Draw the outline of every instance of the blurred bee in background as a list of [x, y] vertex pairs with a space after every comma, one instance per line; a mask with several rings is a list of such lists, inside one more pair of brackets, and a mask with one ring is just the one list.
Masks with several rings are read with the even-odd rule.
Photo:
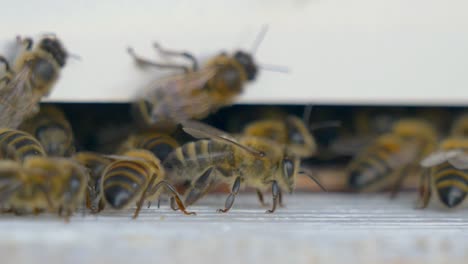
[[87, 168], [89, 173], [88, 188], [86, 199], [86, 207], [91, 210], [92, 213], [97, 213], [103, 210], [105, 206], [102, 196], [101, 185], [101, 181], [104, 169], [113, 161], [111, 158], [108, 158], [104, 155], [98, 153], [92, 152], [77, 152], [73, 157], [73, 159], [83, 166]]
[[17, 161], [23, 161], [32, 156], [46, 156], [46, 152], [40, 142], [31, 135], [26, 132], [18, 130], [5, 128], [0, 128], [0, 157]]
[[67, 157], [73, 154], [75, 150], [73, 131], [69, 122], [65, 116], [62, 110], [57, 107], [50, 105], [41, 106], [40, 112], [20, 125], [20, 129], [32, 134], [36, 137], [42, 145], [49, 156], [58, 156]]
[[11, 161], [0, 161], [0, 178], [2, 183], [0, 189], [0, 202], [3, 206], [18, 214], [34, 212], [38, 213], [46, 210], [60, 214], [64, 214], [66, 219], [83, 203], [87, 184], [88, 176], [86, 170], [82, 166], [71, 160], [63, 158], [31, 157], [25, 161], [22, 166], [18, 163]]
[[183, 203], [174, 187], [165, 180], [165, 171], [160, 162], [150, 151], [137, 149], [124, 152], [121, 156], [107, 156], [116, 160], [107, 166], [103, 172], [101, 183], [102, 197], [105, 203], [114, 209], [123, 209], [137, 203], [137, 208], [134, 213], [133, 218], [137, 217], [145, 200], [152, 201], [158, 199], [161, 193], [161, 187], [165, 187], [165, 189], [171, 193], [171, 207], [175, 208], [174, 200], [185, 215], [190, 215], [195, 213], [186, 211]]
[[24, 38], [18, 37], [17, 41], [20, 49], [11, 66], [8, 61], [4, 57], [0, 57], [0, 62], [5, 65], [6, 74], [0, 80], [0, 127], [17, 128], [25, 118], [29, 117], [38, 111], [41, 98], [49, 94], [60, 75], [60, 71], [65, 65], [68, 55], [62, 44], [55, 35], [47, 34], [42, 36], [37, 45], [33, 45], [33, 40], [30, 38]]
[[380, 136], [352, 160], [347, 169], [348, 179], [348, 188], [354, 191], [379, 191], [391, 187], [392, 197], [396, 195], [400, 188], [402, 183], [406, 177], [419, 171], [419, 161], [434, 150], [437, 140], [437, 133], [433, 127], [428, 123], [422, 120], [416, 119], [402, 119], [394, 124], [391, 132]]
[[420, 193], [419, 208], [426, 208], [430, 200], [432, 193], [436, 193], [439, 203], [448, 208], [453, 208], [460, 207], [464, 202], [468, 192], [468, 138], [459, 138], [453, 137], [448, 138], [441, 142], [439, 150], [433, 153], [421, 161], [421, 165], [424, 169], [421, 177], [420, 188]]
[[176, 69], [183, 70], [183, 73], [160, 79], [150, 84], [137, 101], [134, 108], [138, 120], [142, 120], [146, 124], [152, 125], [157, 123], [172, 122], [176, 123], [190, 119], [201, 119], [216, 111], [220, 108], [232, 104], [238, 95], [243, 92], [245, 83], [256, 80], [259, 67], [252, 56], [265, 36], [266, 32], [266, 26], [258, 35], [251, 53], [239, 50], [230, 56], [224, 52], [208, 61], [204, 66], [200, 67], [196, 58], [190, 52], [178, 52], [163, 49], [158, 43], [154, 45], [160, 54], [167, 56], [178, 56], [188, 59], [191, 63], [191, 67], [180, 65], [156, 63], [136, 55], [133, 49], [129, 48], [129, 53], [140, 66], [152, 66], [160, 68]]
[[[168, 179], [177, 184], [184, 184], [189, 185], [185, 192], [184, 199], [185, 205], [191, 205], [204, 196], [216, 183], [228, 183], [231, 187], [231, 192], [226, 200], [224, 209], [219, 209], [220, 212], [229, 212], [242, 185], [256, 188], [260, 202], [264, 205], [262, 192], [270, 186], [273, 197], [273, 206], [267, 213], [273, 213], [276, 209], [277, 203], [282, 201], [282, 190], [290, 193], [294, 190], [296, 175], [306, 173], [299, 170], [300, 162], [298, 157], [289, 157], [285, 155], [284, 148], [273, 141], [264, 138], [248, 136], [240, 137], [238, 141], [226, 133], [210, 126], [198, 122], [188, 121], [183, 123], [183, 130], [194, 137], [202, 140], [187, 143], [178, 148], [168, 156], [163, 165], [168, 170]], [[308, 176], [323, 188], [312, 175]]]
[[172, 137], [170, 135], [156, 132], [143, 132], [141, 133], [133, 134], [121, 145], [119, 153], [122, 153], [132, 149], [144, 149], [152, 152], [159, 160], [163, 160], [175, 149], [179, 146], [178, 141]]
[[468, 137], [468, 114], [464, 114], [455, 119], [455, 120], [451, 128], [450, 135], [456, 137]]

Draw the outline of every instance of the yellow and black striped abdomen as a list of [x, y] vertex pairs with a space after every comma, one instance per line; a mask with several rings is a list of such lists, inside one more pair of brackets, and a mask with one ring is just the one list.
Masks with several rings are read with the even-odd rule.
[[179, 146], [178, 142], [170, 136], [158, 134], [148, 135], [143, 135], [137, 139], [137, 143], [135, 148], [141, 149], [145, 149], [150, 151], [159, 159], [163, 161], [171, 152]]
[[22, 161], [26, 158], [30, 156], [46, 156], [46, 152], [40, 143], [31, 135], [25, 132], [17, 130], [9, 129], [2, 129], [0, 132], [0, 145], [2, 146], [1, 150], [13, 150], [18, 160]]
[[127, 160], [120, 160], [112, 163], [107, 167], [103, 173], [102, 185], [103, 197], [106, 202], [115, 209], [121, 209], [129, 205], [137, 198], [146, 187], [151, 176], [151, 172], [144, 162], [131, 161]]
[[358, 191], [364, 191], [368, 189], [376, 189], [373, 187], [379, 188], [381, 184], [387, 180], [388, 176], [392, 173], [392, 169], [388, 163], [390, 156], [396, 154], [391, 152], [391, 150], [382, 148], [368, 154], [364, 157], [360, 158], [350, 166], [348, 178], [348, 186], [351, 190]]
[[466, 197], [468, 190], [468, 170], [461, 170], [454, 167], [448, 163], [445, 163], [433, 168], [432, 178], [433, 176], [433, 183], [440, 200], [444, 205], [450, 208], [456, 207], [462, 203]]
[[232, 175], [231, 171], [235, 164], [233, 149], [231, 145], [212, 140], [201, 140], [187, 143], [176, 149], [167, 157], [163, 164], [167, 170], [168, 178], [172, 181], [178, 182], [178, 180], [190, 180], [198, 177], [209, 168], [214, 167], [222, 176], [229, 177]]

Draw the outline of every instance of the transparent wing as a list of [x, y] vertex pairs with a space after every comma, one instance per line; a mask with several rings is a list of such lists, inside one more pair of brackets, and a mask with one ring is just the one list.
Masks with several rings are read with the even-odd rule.
[[456, 168], [459, 169], [463, 170], [468, 169], [468, 154], [462, 151], [460, 151], [453, 155], [448, 158], [448, 162]]
[[456, 156], [460, 153], [464, 153], [460, 150], [452, 150], [448, 151], [441, 151], [435, 152], [431, 154], [420, 162], [421, 167], [430, 167], [438, 165], [443, 163]]
[[29, 79], [31, 72], [30, 68], [26, 64], [19, 72], [15, 74], [13, 79], [6, 85], [0, 88], [0, 126], [2, 127], [17, 128], [25, 118], [30, 117], [38, 111], [39, 107], [38, 103], [41, 98], [39, 94], [34, 94]]
[[182, 125], [182, 129], [187, 133], [196, 138], [201, 139], [207, 138], [222, 141], [226, 143], [231, 144], [244, 150], [251, 154], [262, 158], [265, 154], [262, 152], [248, 146], [243, 145], [238, 142], [234, 137], [226, 132], [200, 122], [194, 121], [185, 121], [181, 123]]
[[203, 90], [205, 83], [215, 75], [216, 71], [216, 67], [207, 67], [195, 72], [175, 75], [157, 80], [147, 87], [143, 92], [140, 99], [143, 99], [152, 104], [152, 116], [155, 121], [171, 119], [170, 120], [179, 121], [196, 118], [202, 118], [206, 116], [212, 111], [218, 108], [213, 99], [207, 92]]

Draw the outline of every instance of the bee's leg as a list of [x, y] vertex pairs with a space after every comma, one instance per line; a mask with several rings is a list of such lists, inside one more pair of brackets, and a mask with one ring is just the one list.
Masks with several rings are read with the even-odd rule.
[[165, 56], [178, 56], [183, 57], [188, 60], [192, 63], [192, 70], [194, 71], [198, 70], [199, 66], [198, 62], [194, 55], [189, 52], [185, 51], [179, 52], [181, 51], [175, 51], [162, 48], [162, 47], [159, 43], [155, 42], [153, 45], [156, 50], [161, 54]]
[[130, 56], [132, 56], [136, 63], [140, 65], [141, 66], [150, 66], [159, 68], [174, 69], [182, 70], [185, 72], [189, 72], [189, 71], [188, 67], [183, 65], [167, 64], [151, 61], [136, 54], [134, 50], [132, 48], [128, 48], [128, 52]]
[[241, 178], [242, 177], [237, 177], [232, 187], [231, 193], [230, 193], [225, 202], [225, 208], [223, 209], [218, 209], [217, 212], [227, 213], [232, 207], [235, 200], [235, 198], [238, 193], [240, 188]]
[[257, 196], [259, 201], [262, 207], [263, 206], [268, 206], [268, 203], [265, 202], [264, 199], [262, 192], [258, 189], [256, 189]]
[[25, 49], [26, 50], [30, 51], [31, 50], [33, 45], [33, 42], [32, 38], [29, 37], [23, 38], [21, 36], [17, 36], [17, 38], [16, 38], [19, 45], [23, 46]]
[[406, 178], [407, 178], [408, 174], [412, 172], [412, 171], [411, 167], [408, 167], [408, 166], [401, 169], [396, 172], [396, 180], [391, 189], [390, 194], [390, 198], [392, 199], [396, 198], [396, 197], [400, 191], [403, 183]]
[[[149, 209], [150, 208], [152, 204], [151, 201], [147, 201], [147, 208]], [[160, 201], [158, 198], [158, 209], [159, 207], [159, 201]]]
[[156, 193], [157, 190], [162, 187], [165, 187], [167, 191], [168, 191], [172, 194], [172, 198], [175, 199], [176, 204], [177, 202], [178, 207], [184, 214], [189, 215], [196, 215], [196, 213], [187, 211], [178, 193], [174, 187], [169, 183], [163, 180], [164, 181], [161, 181], [153, 187], [152, 186], [151, 193]]
[[11, 72], [11, 68], [8, 61], [5, 57], [1, 56], [0, 57], [0, 62], [4, 64], [5, 66], [6, 73], [7, 72]]
[[278, 203], [280, 207], [285, 207], [285, 205], [283, 203], [283, 197], [281, 189], [279, 189], [278, 196]]
[[278, 184], [276, 181], [273, 181], [272, 185], [272, 189], [273, 203], [272, 209], [266, 211], [266, 213], [271, 213], [275, 212], [278, 200], [278, 198], [280, 191]]
[[431, 189], [430, 182], [431, 180], [430, 175], [430, 171], [429, 169], [425, 169], [421, 175], [420, 181], [419, 192], [419, 196], [416, 207], [418, 209], [422, 209], [426, 208], [430, 200], [431, 194]]
[[179, 209], [176, 205], [175, 199], [172, 197], [170, 199], [170, 205], [171, 209], [175, 211], [179, 210]]
[[133, 218], [134, 219], [136, 219], [137, 218], [143, 204], [146, 198], [146, 196], [150, 187], [152, 186], [156, 178], [155, 174], [154, 176], [153, 174], [148, 184], [145, 189], [141, 195], [140, 199], [137, 204], [137, 207], [134, 213]]
[[185, 199], [185, 204], [187, 205], [191, 205], [200, 199], [203, 195], [207, 193], [211, 186], [213, 182], [213, 177], [215, 177], [215, 168], [211, 167], [205, 171], [200, 177], [198, 177], [189, 190], [187, 190], [188, 193]]

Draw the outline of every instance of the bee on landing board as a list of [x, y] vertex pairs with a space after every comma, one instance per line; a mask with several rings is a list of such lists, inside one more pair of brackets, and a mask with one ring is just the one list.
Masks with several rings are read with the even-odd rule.
[[42, 36], [35, 46], [31, 38], [25, 38], [17, 37], [17, 43], [20, 50], [11, 65], [9, 61], [3, 57], [0, 57], [0, 63], [4, 64], [5, 73], [0, 79], [0, 106], [2, 110], [0, 113], [0, 127], [17, 128], [25, 118], [30, 117], [39, 110], [39, 102], [41, 98], [49, 94], [60, 75], [61, 69], [64, 67], [68, 57], [68, 54], [59, 39], [54, 35], [47, 34]]
[[6, 160], [0, 161], [0, 177], [2, 184], [0, 188], [0, 202], [4, 208], [19, 214], [32, 212], [37, 213], [47, 210], [53, 212], [64, 215], [66, 219], [80, 206], [83, 204], [86, 192], [88, 176], [86, 169], [75, 162], [71, 160], [63, 158], [57, 158], [39, 157], [29, 157], [22, 165], [16, 162]]
[[132, 218], [136, 219], [145, 200], [152, 201], [159, 199], [163, 186], [172, 195], [171, 200], [171, 207], [175, 208], [174, 200], [181, 212], [187, 215], [195, 214], [196, 213], [186, 211], [183, 203], [174, 187], [165, 180], [165, 171], [160, 162], [150, 151], [139, 149], [134, 149], [126, 152], [119, 156], [105, 156], [116, 160], [106, 167], [102, 174], [101, 187], [102, 198], [107, 206], [118, 210], [126, 208], [136, 203], [138, 205]]
[[232, 54], [222, 53], [216, 56], [200, 67], [198, 62], [193, 55], [188, 52], [177, 52], [163, 49], [159, 44], [154, 45], [161, 55], [170, 56], [178, 56], [188, 59], [191, 63], [191, 67], [180, 65], [157, 63], [138, 56], [130, 47], [129, 53], [139, 65], [182, 70], [182, 73], [157, 80], [149, 85], [134, 105], [134, 111], [138, 119], [149, 125], [166, 122], [175, 123], [190, 119], [201, 119], [225, 106], [231, 105], [239, 95], [243, 92], [245, 84], [253, 81], [257, 78], [259, 66], [254, 60], [252, 55], [262, 40], [266, 32], [266, 27], [258, 36], [252, 53], [239, 50]]
[[[226, 200], [224, 209], [219, 209], [220, 212], [229, 212], [241, 187], [246, 186], [256, 188], [260, 202], [264, 205], [262, 192], [271, 187], [273, 198], [273, 206], [267, 213], [273, 213], [276, 209], [278, 202], [281, 204], [283, 190], [290, 193], [294, 190], [296, 175], [305, 173], [299, 171], [300, 161], [299, 157], [289, 157], [285, 155], [284, 148], [270, 140], [263, 138], [248, 136], [241, 137], [237, 140], [224, 132], [204, 124], [192, 121], [182, 122], [183, 130], [194, 137], [202, 140], [187, 143], [178, 148], [169, 155], [163, 164], [167, 171], [168, 179], [175, 184], [189, 184], [184, 196], [185, 205], [191, 205], [201, 198], [215, 185], [219, 183], [228, 183], [231, 187], [231, 192]], [[323, 188], [312, 176], [307, 175], [313, 180]]]
[[439, 150], [431, 154], [420, 162], [424, 170], [421, 175], [419, 208], [426, 208], [430, 201], [431, 197], [435, 196], [437, 201], [443, 206], [447, 208], [457, 208], [463, 205], [468, 192], [468, 138], [452, 137], [442, 141], [440, 145]]
[[412, 175], [420, 171], [419, 161], [434, 150], [437, 140], [437, 134], [434, 128], [427, 122], [417, 119], [401, 119], [394, 124], [391, 132], [380, 136], [352, 160], [347, 169], [348, 179], [348, 188], [354, 191], [379, 191], [391, 188], [392, 194], [393, 198], [399, 190], [403, 181], [408, 175]]
[[49, 156], [67, 157], [73, 154], [75, 150], [74, 139], [74, 135], [70, 124], [62, 110], [57, 107], [49, 105], [42, 106], [38, 114], [27, 120], [21, 124], [20, 129], [34, 135], [40, 142]]

